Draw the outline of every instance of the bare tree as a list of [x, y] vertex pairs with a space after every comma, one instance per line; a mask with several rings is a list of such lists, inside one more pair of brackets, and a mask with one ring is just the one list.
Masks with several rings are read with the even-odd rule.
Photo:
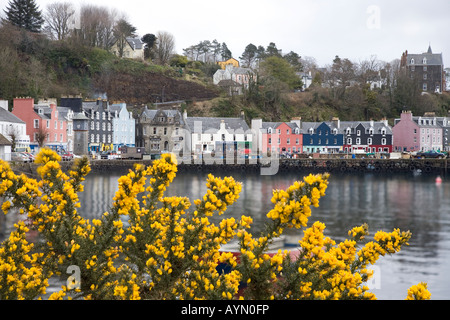
[[62, 40], [66, 39], [69, 34], [70, 30], [69, 25], [70, 20], [74, 17], [75, 11], [71, 3], [67, 2], [60, 3], [58, 2], [47, 5], [45, 14], [44, 15], [45, 22], [50, 34], [53, 39]]
[[110, 10], [106, 7], [103, 7], [91, 5], [84, 5], [81, 7], [80, 22], [80, 36], [83, 44], [93, 47], [100, 47], [106, 49], [110, 48], [113, 36], [113, 32], [117, 17], [117, 14], [115, 10]]
[[169, 61], [169, 60], [173, 53], [175, 48], [175, 41], [173, 35], [168, 32], [164, 31], [160, 31], [157, 33], [156, 54], [156, 59], [159, 65], [166, 65]]
[[35, 138], [37, 143], [38, 143], [39, 148], [41, 148], [45, 145], [45, 141], [47, 140], [48, 131], [46, 129], [41, 126], [37, 131], [35, 134]]

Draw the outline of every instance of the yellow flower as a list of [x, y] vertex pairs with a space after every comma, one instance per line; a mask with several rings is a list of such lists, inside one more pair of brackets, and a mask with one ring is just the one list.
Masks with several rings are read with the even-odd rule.
[[432, 294], [428, 291], [427, 287], [427, 283], [422, 282], [416, 285], [415, 285], [408, 289], [408, 292], [406, 300], [430, 300]]

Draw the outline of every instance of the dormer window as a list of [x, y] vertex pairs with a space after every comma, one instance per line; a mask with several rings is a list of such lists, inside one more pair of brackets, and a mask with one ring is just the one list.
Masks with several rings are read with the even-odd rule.
[[41, 108], [38, 109], [38, 114], [42, 115], [43, 113], [43, 109]]
[[414, 65], [415, 62], [413, 58], [410, 60], [410, 64]]
[[310, 128], [309, 131], [310, 134], [313, 134], [314, 133], [314, 129], [312, 128]]
[[272, 130], [274, 130], [272, 128], [268, 128], [267, 132], [269, 133], [267, 134], [272, 134]]
[[423, 59], [423, 64], [427, 64], [427, 59], [425, 56]]

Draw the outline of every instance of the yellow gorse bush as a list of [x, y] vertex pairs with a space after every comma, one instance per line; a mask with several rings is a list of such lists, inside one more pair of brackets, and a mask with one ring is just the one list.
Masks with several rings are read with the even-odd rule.
[[[52, 294], [49, 299], [290, 299], [376, 299], [364, 284], [373, 274], [368, 268], [381, 256], [398, 252], [412, 236], [408, 231], [377, 232], [372, 241], [366, 241], [368, 225], [358, 226], [349, 231], [350, 238], [338, 244], [324, 235], [325, 225], [319, 221], [306, 229], [312, 206], [317, 207], [327, 188], [329, 175], [310, 175], [295, 183], [286, 190], [274, 190], [272, 200], [274, 207], [267, 215], [266, 229], [257, 237], [251, 233], [252, 218], [243, 216], [239, 219], [226, 218], [215, 224], [210, 221], [210, 217], [222, 214], [238, 200], [242, 185], [231, 177], [219, 178], [209, 175], [206, 182], [207, 190], [205, 196], [192, 202], [184, 197], [165, 197], [164, 193], [177, 174], [177, 163], [171, 155], [164, 155], [149, 166], [137, 165], [119, 180], [119, 187], [110, 210], [99, 219], [86, 220], [76, 212], [80, 205], [77, 193], [84, 191], [82, 183], [90, 170], [88, 158], [78, 159], [67, 174], [61, 171], [59, 155], [44, 148], [37, 157], [39, 180], [15, 174], [6, 162], [0, 161], [0, 196], [3, 200], [2, 209], [5, 214], [13, 208], [26, 217], [0, 246], [0, 299], [39, 299], [45, 296], [49, 278], [56, 275], [66, 280], [68, 267], [77, 266], [81, 272], [78, 286], [63, 285], [60, 291]], [[268, 254], [269, 246], [286, 228], [305, 229], [298, 249]], [[425, 283], [409, 288], [407, 299], [430, 299]], [[238, 255], [220, 250], [222, 246], [237, 238], [240, 250]], [[36, 244], [29, 244], [25, 237], [29, 229], [38, 231], [41, 238]], [[219, 264], [227, 264], [231, 270], [227, 272], [220, 271]]]

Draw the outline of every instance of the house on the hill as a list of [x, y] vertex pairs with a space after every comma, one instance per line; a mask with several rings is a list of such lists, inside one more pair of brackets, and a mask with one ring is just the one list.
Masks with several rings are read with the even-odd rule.
[[[127, 37], [123, 48], [122, 57], [127, 58], [144, 60], [144, 44], [141, 40], [140, 38], [135, 38]], [[111, 52], [116, 55], [120, 57], [121, 48], [120, 47], [119, 41], [115, 41], [111, 48]]]
[[224, 70], [222, 69], [217, 70], [213, 77], [213, 83], [224, 88], [230, 95], [237, 94], [242, 94], [242, 90], [249, 87], [250, 79], [254, 74], [252, 70], [248, 68], [236, 67], [231, 64], [227, 64]]

